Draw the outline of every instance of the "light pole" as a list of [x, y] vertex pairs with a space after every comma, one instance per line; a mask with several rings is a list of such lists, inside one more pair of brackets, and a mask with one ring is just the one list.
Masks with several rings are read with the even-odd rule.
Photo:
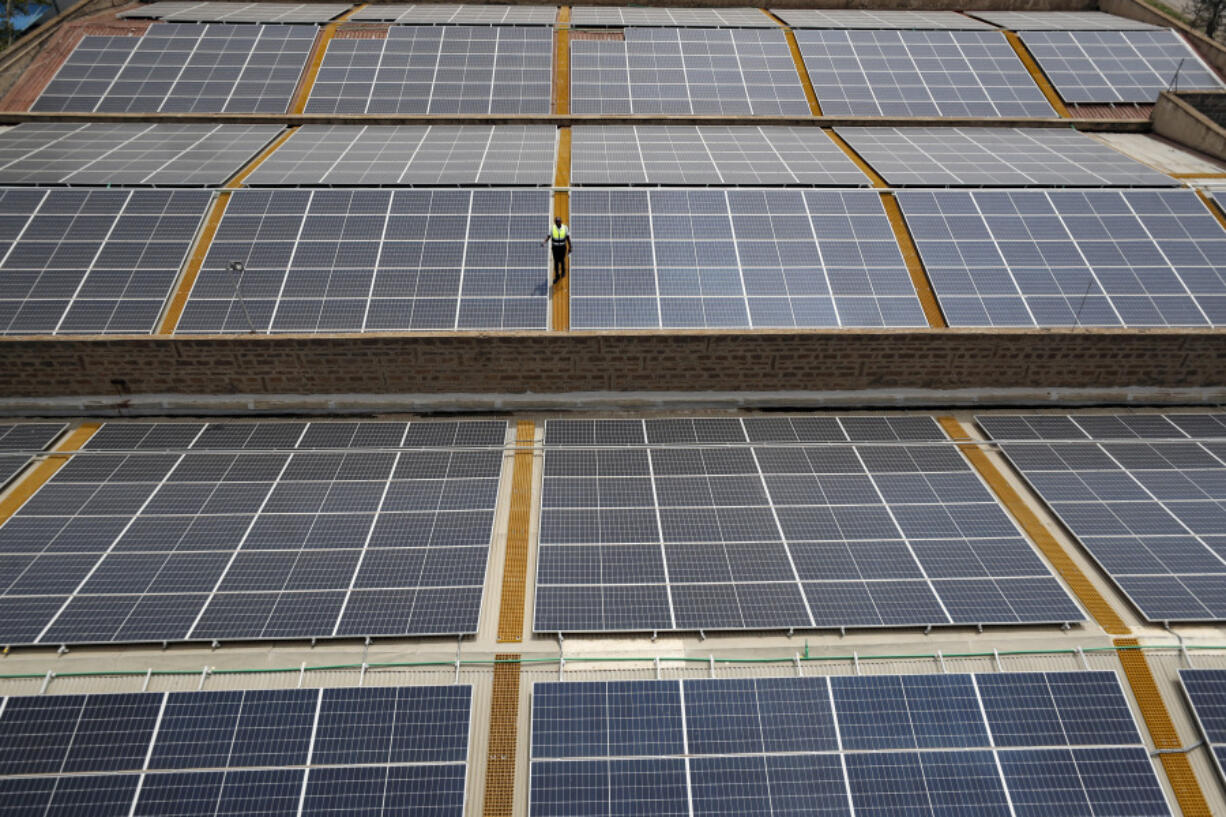
[[253, 321], [241, 292], [241, 276], [245, 271], [245, 264], [241, 261], [229, 261], [228, 268], [231, 272], [236, 296], [246, 317], [250, 332], [255, 333], [256, 331]]

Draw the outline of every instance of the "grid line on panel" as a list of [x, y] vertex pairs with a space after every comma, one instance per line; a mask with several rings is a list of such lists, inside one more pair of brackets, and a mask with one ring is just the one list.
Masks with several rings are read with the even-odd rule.
[[1222, 670], [1187, 668], [1179, 669], [1180, 684], [1187, 702], [1190, 706], [1199, 731], [1212, 756], [1219, 778], [1226, 779], [1226, 766], [1222, 761], [1226, 757], [1222, 729], [1222, 707], [1226, 697], [1222, 691], [1223, 675]]
[[[766, 438], [748, 444], [739, 422], [734, 436], [705, 420], [675, 422], [551, 421], [546, 425], [546, 451], [537, 581], [537, 632], [740, 629], [1044, 622], [1056, 617], [1079, 621], [1081, 615], [970, 465], [952, 448], [852, 444], [847, 435], [880, 441], [882, 432], [929, 440], [915, 429], [870, 428], [857, 418], [845, 418], [828, 444], [812, 448], [776, 435], [785, 429], [753, 427]], [[695, 445], [693, 434], [716, 435], [719, 446]]]
[[1002, 28], [1014, 31], [1039, 30], [1072, 31], [1115, 30], [1157, 30], [1158, 26], [1098, 11], [1064, 12], [993, 11], [975, 11], [969, 13], [974, 17], [979, 18]]
[[[1055, 113], [1005, 37], [999, 32], [963, 31], [885, 31], [800, 29], [795, 33], [808, 73], [824, 115], [1050, 117]], [[889, 74], [890, 84], [877, 78]]]
[[1223, 82], [1200, 58], [1176, 32], [1169, 28], [1150, 31], [1023, 31], [1017, 35], [1063, 99], [1069, 103], [1154, 103], [1160, 92], [1172, 86], [1178, 72], [1178, 86], [1184, 89], [1222, 89]]
[[947, 320], [953, 326], [1016, 325], [1061, 326], [1178, 326], [1215, 325], [1224, 319], [1216, 259], [1226, 251], [1226, 232], [1192, 191], [1182, 190], [903, 190], [896, 193]]
[[386, 4], [380, 3], [365, 6], [357, 10], [349, 19], [353, 21], [378, 21], [406, 25], [537, 25], [548, 26], [555, 22], [555, 6], [537, 6], [453, 4]]

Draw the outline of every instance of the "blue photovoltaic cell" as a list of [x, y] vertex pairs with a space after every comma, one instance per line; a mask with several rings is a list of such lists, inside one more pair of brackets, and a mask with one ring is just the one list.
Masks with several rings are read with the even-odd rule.
[[1226, 620], [1226, 515], [1226, 447], [1222, 443], [1223, 426], [1213, 414], [1164, 415], [1002, 416], [978, 418], [987, 432], [1001, 443], [1002, 452], [1149, 621]]
[[225, 424], [108, 423], [0, 528], [0, 644], [118, 642], [209, 639], [298, 638], [451, 633], [475, 631], [504, 456], [505, 422], [417, 423], [254, 423]]
[[443, 686], [185, 692], [0, 698], [0, 813], [19, 815], [109, 815], [187, 816], [296, 815], [300, 813], [383, 815], [410, 813], [457, 817], [463, 812], [472, 688], [466, 685]]
[[1226, 322], [1226, 282], [1218, 272], [1226, 265], [1226, 231], [1192, 190], [1003, 190], [999, 191], [909, 190], [896, 194], [945, 317], [954, 326], [1218, 326]]
[[605, 684], [583, 685], [560, 684], [538, 685], [533, 710], [533, 753], [540, 756], [557, 757], [656, 755], [680, 753], [682, 744], [679, 690], [675, 687], [663, 686], [650, 682], [610, 682]]
[[[533, 687], [530, 815], [700, 814], [705, 815], [786, 814], [856, 815], [990, 815], [994, 817], [1111, 814], [1168, 815], [1169, 809], [1114, 672], [715, 679], [633, 682], [540, 682]], [[607, 740], [610, 697], [639, 696], [660, 723], [656, 748], [641, 742], [630, 751]], [[684, 804], [687, 790], [694, 810]]]
[[1181, 669], [1179, 673], [1183, 688], [1205, 740], [1211, 747], [1220, 775], [1226, 776], [1226, 706], [1226, 670]]
[[1084, 617], [968, 464], [929, 418], [887, 418], [781, 417], [738, 420], [552, 421], [547, 422], [534, 625], [537, 632], [627, 631], [916, 626], [939, 624], [1031, 623], [1080, 620]]

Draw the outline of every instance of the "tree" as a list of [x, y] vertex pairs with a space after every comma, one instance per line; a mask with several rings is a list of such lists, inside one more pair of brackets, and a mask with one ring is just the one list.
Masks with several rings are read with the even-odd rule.
[[1223, 16], [1226, 11], [1226, 0], [1191, 0], [1190, 9], [1195, 25], [1203, 29], [1208, 37], [1214, 38], [1223, 22]]
[[17, 30], [14, 24], [14, 19], [25, 16], [42, 8], [42, 4], [33, 0], [5, 0], [4, 14], [0, 21], [0, 47], [6, 47], [21, 35], [22, 31]]

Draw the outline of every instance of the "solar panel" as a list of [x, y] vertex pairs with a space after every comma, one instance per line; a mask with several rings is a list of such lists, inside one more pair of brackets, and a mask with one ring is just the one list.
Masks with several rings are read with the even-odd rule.
[[508, 5], [406, 4], [388, 4], [380, 3], [364, 6], [347, 19], [357, 22], [381, 21], [400, 24], [515, 25], [551, 25], [556, 21], [557, 9], [553, 6]]
[[824, 115], [1027, 117], [1055, 117], [1055, 112], [1001, 32], [981, 31], [897, 31], [801, 30], [794, 33]]
[[0, 644], [138, 642], [449, 634], [475, 632], [502, 465], [503, 422], [415, 423], [188, 424], [182, 433], [175, 424], [108, 424], [1, 527]]
[[551, 106], [553, 29], [543, 27], [473, 26], [392, 26], [384, 39], [331, 39], [306, 105], [306, 113], [371, 114], [452, 114], [548, 113]]
[[784, 34], [778, 27], [767, 29], [655, 28], [628, 28], [622, 40], [572, 40], [570, 44], [571, 64], [570, 110], [576, 114], [680, 114], [807, 115], [811, 114]]
[[1176, 32], [1168, 29], [1151, 31], [1022, 31], [1020, 37], [1061, 97], [1069, 103], [1154, 103], [1161, 91], [1175, 86], [1182, 90], [1197, 89], [1219, 90], [1224, 86], [1221, 79], [1205, 64]]
[[1178, 414], [1162, 416], [999, 416], [976, 418], [993, 437], [1019, 441], [1001, 443], [1002, 452], [1148, 621], [1218, 621], [1226, 619], [1226, 537], [1222, 537], [1222, 500], [1226, 498], [1226, 452], [1219, 415]]
[[1226, 264], [1226, 232], [1192, 190], [1118, 191], [963, 191], [899, 191], [897, 197], [948, 323], [952, 326], [1192, 326], [1221, 325], [1226, 319], [1226, 285], [1217, 272]]
[[795, 418], [547, 422], [534, 627], [537, 632], [566, 632], [871, 627], [1060, 622], [1084, 618], [958, 452], [944, 442], [931, 418]]
[[283, 129], [278, 125], [56, 123], [22, 123], [0, 134], [0, 184], [14, 184], [220, 185], [230, 178]]
[[282, 23], [322, 24], [334, 19], [353, 7], [348, 4], [308, 3], [304, 4], [259, 2], [248, 3], [238, 2], [201, 2], [170, 0], [164, 0], [139, 6], [119, 14], [120, 18], [152, 18], [175, 22]]
[[927, 324], [878, 193], [866, 190], [619, 190], [578, 188], [570, 194], [571, 226], [576, 243], [571, 262], [571, 322], [572, 328], [922, 326]]
[[[539, 245], [549, 226], [550, 194], [544, 190], [302, 190], [244, 190], [233, 193], [178, 325], [179, 333], [260, 332], [302, 332], [546, 328], [548, 296], [548, 252]], [[231, 261], [242, 261], [246, 268], [240, 273], [228, 268]]]
[[[1170, 815], [1170, 809], [1115, 673], [1108, 671], [1003, 674], [708, 679], [675, 681], [539, 682], [533, 685], [529, 812], [534, 817], [572, 813], [732, 814], [921, 815], [1103, 814]], [[1045, 726], [1051, 730], [1015, 731], [1021, 712]]]
[[140, 37], [85, 36], [33, 104], [31, 111], [122, 113], [126, 112], [203, 113], [285, 113], [318, 33], [314, 26], [155, 23]]
[[1226, 718], [1226, 671], [1206, 669], [1179, 669], [1183, 689], [1192, 707], [1194, 716], [1205, 740], [1209, 745], [1219, 774], [1226, 778]]
[[1024, 128], [927, 128], [841, 127], [836, 130], [892, 186], [1026, 186], [1031, 185], [1070, 186], [1176, 186], [1178, 181], [1127, 156], [1088, 135], [1068, 129]]
[[617, 27], [640, 26], [681, 27], [734, 27], [773, 28], [779, 25], [759, 8], [697, 8], [576, 6], [571, 13], [571, 25], [575, 27]]
[[572, 128], [572, 184], [709, 184], [867, 186], [870, 181], [854, 163], [821, 129], [784, 127], [646, 126], [597, 126]]
[[212, 691], [12, 697], [0, 698], [0, 796], [24, 813], [120, 815], [333, 814], [391, 815], [391, 799], [397, 813], [461, 816], [463, 812], [473, 687], [459, 684], [451, 686]]
[[776, 9], [771, 12], [793, 28], [840, 29], [937, 30], [991, 30], [992, 26], [964, 14], [951, 11], [920, 11], [829, 9]]
[[1136, 20], [1096, 11], [1067, 11], [1061, 12], [1039, 11], [975, 11], [969, 13], [976, 17], [1008, 30], [1019, 31], [1037, 30], [1060, 31], [1112, 31], [1135, 30], [1159, 30], [1160, 27]]
[[49, 189], [45, 188], [0, 188], [0, 334], [146, 334], [152, 332], [211, 200], [207, 191]]
[[324, 184], [331, 185], [426, 185], [481, 184], [551, 185], [553, 180], [557, 129], [551, 126], [481, 125], [453, 126], [307, 126], [301, 127], [245, 180], [247, 186]]

